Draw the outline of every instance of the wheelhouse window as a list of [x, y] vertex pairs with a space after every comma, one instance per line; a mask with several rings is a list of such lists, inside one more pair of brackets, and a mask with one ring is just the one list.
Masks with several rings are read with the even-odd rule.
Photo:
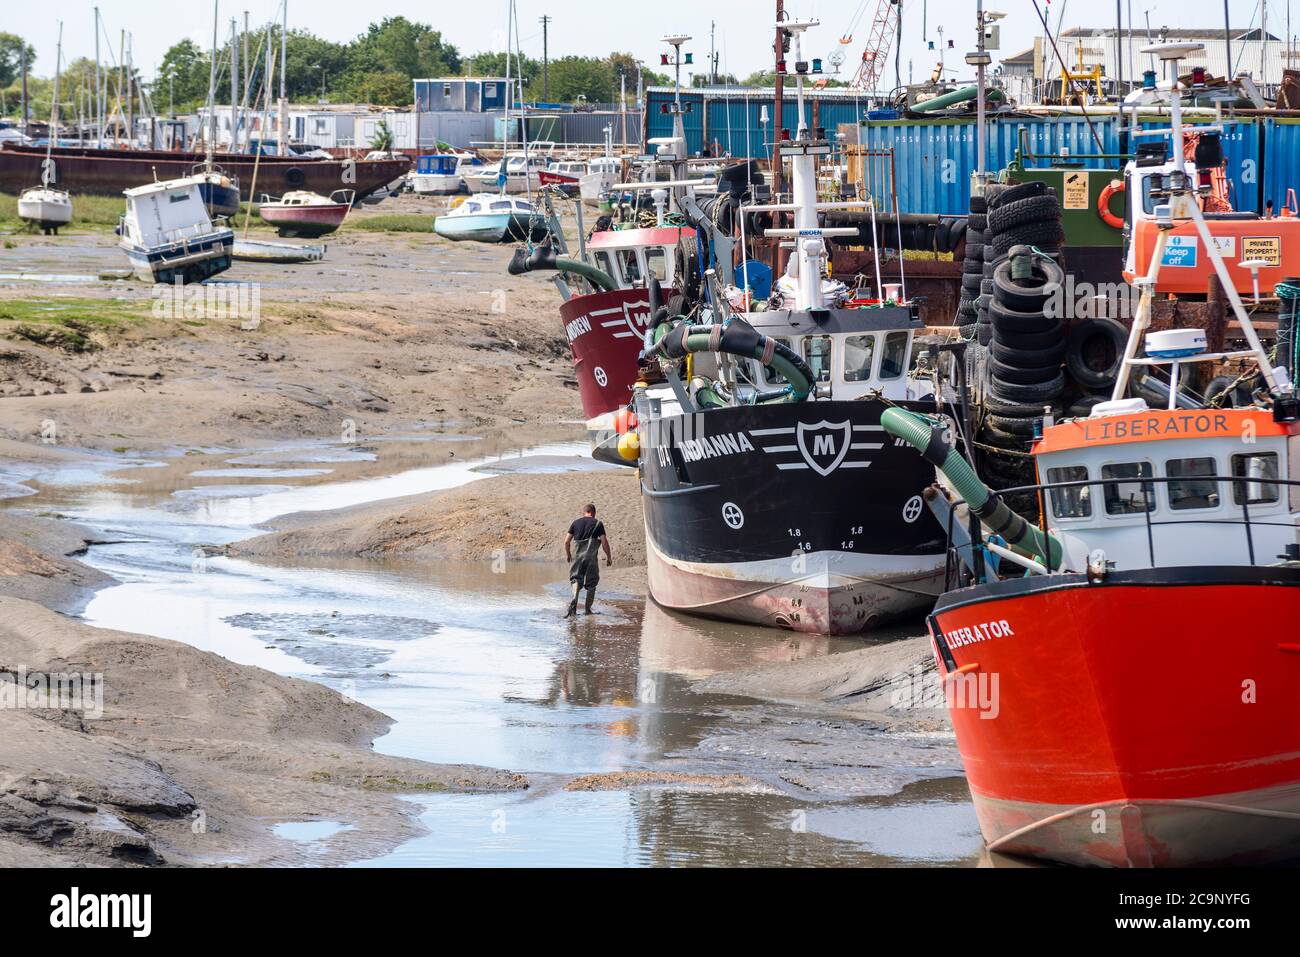
[[892, 332], [885, 335], [880, 368], [880, 379], [887, 380], [899, 378], [906, 372], [907, 356], [907, 346], [910, 334], [906, 332]]
[[832, 373], [832, 341], [830, 336], [807, 336], [803, 338], [803, 356], [812, 371], [817, 382], [830, 382]]
[[492, 211], [509, 211], [512, 207], [510, 201], [499, 201], [497, 202], [493, 202], [490, 207]]
[[844, 341], [844, 378], [846, 382], [859, 382], [869, 380], [872, 376], [876, 345], [876, 335], [856, 335], [846, 337]]
[[619, 274], [609, 253], [605, 252], [597, 252], [595, 255], [597, 263], [600, 269], [616, 279]]
[[1106, 464], [1101, 470], [1101, 479], [1106, 480], [1139, 480], [1111, 482], [1103, 486], [1107, 514], [1114, 515], [1140, 514], [1155, 508], [1154, 484], [1140, 480], [1152, 478], [1153, 472], [1150, 462]]
[[1280, 487], [1268, 481], [1279, 478], [1279, 462], [1277, 453], [1234, 454], [1231, 461], [1233, 477], [1246, 480], [1233, 483], [1233, 498], [1236, 505], [1261, 505], [1277, 503], [1280, 498]]
[[1166, 463], [1166, 476], [1171, 480], [1167, 484], [1170, 508], [1176, 510], [1209, 509], [1217, 508], [1221, 503], [1218, 483], [1209, 479], [1217, 474], [1217, 464], [1215, 458], [1203, 457], [1171, 460]]
[[660, 282], [666, 282], [668, 278], [666, 256], [662, 247], [651, 247], [646, 250], [647, 271]]
[[640, 281], [642, 277], [641, 269], [634, 251], [629, 250], [618, 253], [626, 280], [630, 283], [635, 283]]
[[[1086, 485], [1063, 488], [1055, 488], [1050, 490], [1053, 512], [1057, 519], [1089, 518], [1092, 514], [1091, 499], [1091, 488]], [[1048, 485], [1088, 480], [1088, 472], [1086, 466], [1070, 466], [1048, 469]]]

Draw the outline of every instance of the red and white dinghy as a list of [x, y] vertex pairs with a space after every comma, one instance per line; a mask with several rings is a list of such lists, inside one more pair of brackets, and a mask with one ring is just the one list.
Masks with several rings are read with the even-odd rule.
[[292, 191], [285, 193], [277, 202], [264, 195], [258, 207], [258, 214], [266, 222], [276, 227], [281, 237], [319, 237], [333, 232], [339, 228], [347, 218], [355, 197], [354, 190], [337, 190], [328, 197], [308, 191]]

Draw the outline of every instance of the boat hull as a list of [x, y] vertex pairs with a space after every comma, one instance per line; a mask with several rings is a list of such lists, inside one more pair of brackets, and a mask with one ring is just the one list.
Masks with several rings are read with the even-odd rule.
[[280, 235], [286, 237], [299, 236], [313, 238], [329, 234], [337, 230], [345, 220], [350, 209], [350, 204], [280, 206], [265, 203], [258, 206], [258, 214], [262, 220], [276, 227]]
[[32, 223], [43, 230], [56, 230], [71, 223], [72, 206], [65, 194], [62, 199], [29, 193], [24, 193], [18, 200], [17, 209], [19, 218]]
[[488, 243], [520, 242], [530, 238], [534, 241], [541, 241], [548, 234], [545, 224], [528, 216], [510, 213], [490, 213], [485, 214], [458, 216], [440, 216], [435, 220], [434, 231], [444, 238], [457, 241], [474, 241]]
[[951, 716], [983, 834], [991, 850], [1073, 864], [1113, 866], [1186, 866], [1266, 863], [1300, 858], [1300, 649], [1285, 630], [1254, 626], [1254, 622], [1294, 622], [1300, 614], [1300, 570], [1293, 568], [1197, 567], [1110, 573], [1097, 584], [1077, 574], [1021, 579], [946, 594], [930, 620]]
[[[383, 188], [410, 170], [410, 160], [324, 160], [245, 154], [220, 154], [218, 160], [223, 170], [238, 179], [241, 199], [252, 200], [254, 191], [279, 195], [294, 189], [328, 194], [343, 187], [355, 191], [358, 200]], [[64, 147], [53, 150], [58, 185], [73, 194], [119, 196], [123, 190], [154, 181], [185, 178], [206, 161], [204, 154], [194, 152], [104, 149]], [[5, 144], [0, 149], [0, 192], [18, 193], [24, 186], [41, 180], [45, 149]]]
[[127, 256], [137, 277], [144, 281], [168, 284], [178, 281], [185, 283], [201, 282], [230, 268], [233, 256], [234, 234], [230, 229], [218, 229], [211, 233], [182, 242], [147, 248], [124, 242], [119, 244]]
[[240, 209], [240, 195], [237, 186], [205, 181], [199, 184], [199, 192], [211, 218], [228, 218], [236, 216]]
[[560, 314], [565, 334], [569, 343], [585, 418], [590, 419], [627, 405], [637, 374], [637, 365], [644, 333], [650, 318], [650, 302], [645, 289], [620, 289], [572, 297], [561, 305]]
[[823, 634], [855, 634], [896, 618], [928, 610], [941, 590], [945, 561], [943, 532], [923, 504], [919, 494], [934, 480], [933, 470], [920, 457], [886, 439], [880, 424], [882, 402], [863, 400], [729, 407], [704, 413], [657, 418], [638, 405], [642, 484], [651, 595], [660, 605], [687, 612]]

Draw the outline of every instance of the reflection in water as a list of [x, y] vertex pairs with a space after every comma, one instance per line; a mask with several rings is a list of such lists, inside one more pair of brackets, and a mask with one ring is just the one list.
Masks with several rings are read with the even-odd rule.
[[[512, 562], [498, 575], [488, 564], [353, 560], [262, 562], [195, 556], [194, 545], [230, 542], [252, 534], [251, 524], [296, 508], [331, 508], [387, 495], [447, 488], [472, 478], [464, 463], [384, 478], [229, 499], [124, 495], [102, 487], [69, 500], [65, 510], [91, 526], [112, 530], [116, 543], [93, 547], [86, 560], [121, 581], [94, 598], [84, 616], [93, 624], [184, 641], [239, 661], [325, 682], [396, 719], [376, 750], [438, 762], [483, 764], [527, 773], [534, 784], [527, 793], [502, 795], [423, 795], [414, 799], [430, 832], [371, 864], [549, 865], [971, 863], [978, 858], [977, 834], [950, 736], [900, 735], [868, 721], [796, 704], [777, 704], [695, 691], [692, 684], [706, 675], [852, 651], [863, 643], [683, 617], [637, 601], [602, 603], [600, 615], [563, 621], [564, 568], [555, 564]], [[625, 790], [566, 791], [571, 776], [645, 770], [694, 776], [690, 783]]]

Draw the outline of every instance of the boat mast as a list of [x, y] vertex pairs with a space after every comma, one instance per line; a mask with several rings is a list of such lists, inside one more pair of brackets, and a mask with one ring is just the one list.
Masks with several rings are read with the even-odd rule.
[[[795, 252], [787, 266], [787, 274], [794, 272], [798, 280], [799, 296], [798, 308], [802, 310], [821, 308], [825, 306], [821, 278], [822, 265], [826, 251], [818, 222], [816, 180], [816, 156], [830, 152], [828, 145], [814, 143], [807, 124], [805, 105], [805, 72], [796, 71], [797, 129], [794, 143], [780, 149], [780, 154], [790, 157], [792, 177], [791, 197], [794, 208], [794, 226]], [[803, 32], [810, 27], [818, 25], [818, 21], [789, 21], [783, 26], [793, 35], [796, 64], [803, 63], [801, 49]]]
[[216, 66], [219, 16], [218, 9], [220, 0], [214, 0], [214, 20], [212, 49], [210, 63], [210, 78], [208, 96], [209, 122], [209, 132], [206, 138], [205, 165], [207, 171], [211, 173], [213, 166], [213, 153], [217, 129], [217, 122], [215, 104]]
[[96, 145], [98, 149], [103, 149], [103, 102], [101, 68], [100, 39], [100, 18], [99, 7], [94, 7], [95, 49], [95, 69], [96, 89], [95, 106], [96, 128]]
[[56, 48], [56, 70], [54, 79], [53, 98], [51, 112], [51, 126], [47, 140], [47, 154], [42, 175], [43, 185], [48, 186], [56, 180], [52, 155], [52, 148], [58, 138], [59, 128], [59, 82], [61, 63], [61, 43], [63, 28], [63, 23], [59, 20], [58, 38]]
[[500, 195], [505, 196], [507, 191], [507, 159], [510, 133], [511, 109], [513, 100], [512, 73], [512, 65], [510, 53], [511, 41], [511, 26], [515, 9], [514, 0], [510, 0], [508, 7], [506, 72], [505, 88], [507, 99], [505, 106], [502, 147], [502, 155], [500, 163], [498, 176]]
[[283, 0], [282, 4], [283, 12], [281, 35], [279, 108], [279, 134], [278, 153], [282, 156], [289, 155], [288, 140], [287, 79], [287, 0]]
[[239, 44], [237, 19], [232, 17], [230, 21], [231, 37], [231, 105], [230, 109], [231, 137], [228, 152], [233, 153], [237, 147], [237, 137], [239, 125], [239, 85], [240, 81], [239, 62]]

